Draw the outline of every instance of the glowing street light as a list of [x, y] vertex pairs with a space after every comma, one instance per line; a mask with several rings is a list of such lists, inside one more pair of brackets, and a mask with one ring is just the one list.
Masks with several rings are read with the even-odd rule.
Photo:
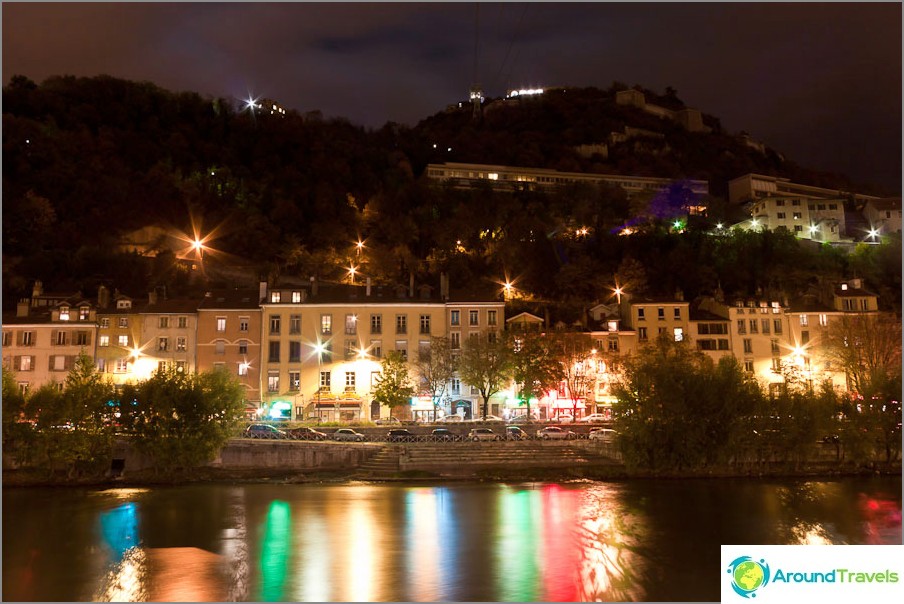
[[352, 284], [354, 284], [354, 278], [357, 271], [357, 269], [355, 266], [351, 266], [347, 269], [348, 271], [351, 285]]
[[504, 289], [505, 297], [508, 298], [512, 295], [513, 286], [511, 282], [507, 281], [503, 284]]
[[868, 234], [871, 239], [875, 239], [878, 235], [879, 233], [877, 229], [873, 228], [871, 228], [868, 232]]
[[818, 228], [816, 225], [811, 225], [810, 224], [809, 229], [810, 234], [814, 234], [817, 232]]
[[618, 305], [620, 305], [621, 301], [621, 296], [623, 292], [623, 290], [619, 285], [615, 285], [617, 286], [613, 289], [613, 291], [616, 296]]
[[314, 350], [317, 355], [318, 363], [318, 371], [316, 385], [317, 385], [316, 396], [317, 410], [318, 416], [322, 419], [320, 403], [321, 403], [321, 391], [322, 369], [322, 360], [325, 347], [320, 341], [314, 346]]
[[719, 222], [716, 225], [716, 229], [719, 230], [721, 230], [723, 227], [723, 223]]

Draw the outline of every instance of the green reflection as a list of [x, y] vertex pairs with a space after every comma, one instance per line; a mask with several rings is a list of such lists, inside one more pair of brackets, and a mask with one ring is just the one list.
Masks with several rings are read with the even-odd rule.
[[538, 533], [542, 530], [537, 514], [539, 508], [535, 505], [538, 492], [529, 490], [515, 490], [505, 489], [500, 493], [501, 503], [499, 507], [499, 525], [496, 557], [498, 570], [496, 574], [498, 592], [502, 601], [520, 601], [524, 602], [537, 601], [538, 593], [539, 566], [537, 562], [538, 542]]
[[262, 580], [261, 591], [261, 601], [283, 601], [290, 550], [291, 552], [290, 507], [287, 502], [273, 500], [268, 511], [266, 520], [265, 533], [262, 546], [260, 563]]

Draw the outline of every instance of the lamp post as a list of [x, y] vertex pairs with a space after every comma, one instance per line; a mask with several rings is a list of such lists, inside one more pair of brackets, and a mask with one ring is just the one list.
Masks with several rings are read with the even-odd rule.
[[318, 358], [318, 372], [316, 382], [317, 389], [316, 392], [316, 402], [318, 417], [322, 422], [322, 413], [320, 405], [321, 401], [321, 390], [322, 368], [322, 358], [324, 347], [322, 343], [318, 342], [314, 349]]

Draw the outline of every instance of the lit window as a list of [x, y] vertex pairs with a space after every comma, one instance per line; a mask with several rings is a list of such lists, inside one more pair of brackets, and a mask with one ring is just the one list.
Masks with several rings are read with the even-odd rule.
[[122, 347], [128, 347], [129, 345], [129, 336], [127, 335], [119, 335], [118, 338], [118, 345]]
[[293, 291], [292, 294], [292, 303], [300, 303], [301, 301], [301, 292], [299, 291]]
[[98, 339], [98, 345], [101, 347], [107, 347], [109, 346], [110, 340], [108, 335], [101, 335]]
[[226, 332], [226, 317], [216, 317], [216, 328], [217, 332]]
[[61, 306], [59, 313], [59, 319], [62, 321], [68, 321], [70, 318], [70, 311], [68, 306]]
[[331, 335], [332, 331], [332, 314], [322, 314], [321, 317], [321, 335]]
[[279, 303], [280, 301], [280, 292], [276, 291], [272, 292], [271, 293], [270, 299], [271, 303]]

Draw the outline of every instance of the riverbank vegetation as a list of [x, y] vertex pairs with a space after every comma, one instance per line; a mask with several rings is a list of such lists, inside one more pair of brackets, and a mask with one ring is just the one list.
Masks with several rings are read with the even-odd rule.
[[[716, 362], [701, 352], [694, 350], [688, 341], [677, 342], [664, 335], [623, 362], [622, 378], [614, 387], [620, 411], [615, 422], [626, 467], [644, 471], [681, 471], [779, 463], [797, 470], [814, 458], [817, 448], [834, 444], [838, 466], [873, 467], [898, 463], [901, 453], [901, 373], [900, 352], [878, 355], [869, 344], [848, 329], [849, 341], [837, 336], [837, 346], [829, 347], [840, 357], [847, 348], [860, 347], [860, 355], [884, 359], [873, 363], [870, 370], [861, 372], [861, 390], [852, 394], [840, 394], [827, 383], [813, 383], [796, 364], [782, 366], [783, 381], [774, 388], [764, 388], [742, 369], [735, 357], [724, 357]], [[851, 372], [858, 362], [849, 359]]]
[[26, 397], [21, 394], [12, 373], [4, 368], [2, 387], [4, 468], [12, 465], [29, 468], [52, 477], [60, 476], [70, 480], [100, 476], [110, 471], [115, 437], [119, 435], [128, 435], [133, 446], [153, 460], [155, 471], [166, 474], [181, 469], [197, 467], [213, 459], [228, 439], [234, 436], [242, 419], [244, 406], [242, 386], [231, 376], [220, 370], [191, 374], [173, 370], [157, 372], [149, 379], [116, 391], [111, 383], [103, 381], [90, 356], [81, 353], [63, 384], [50, 383]]

